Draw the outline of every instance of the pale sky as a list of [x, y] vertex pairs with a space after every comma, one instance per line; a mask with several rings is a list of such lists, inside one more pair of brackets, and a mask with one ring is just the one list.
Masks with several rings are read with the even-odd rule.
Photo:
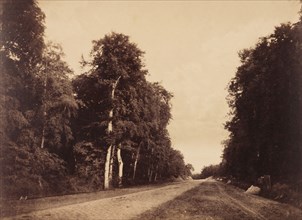
[[79, 62], [82, 54], [87, 58], [92, 46], [91, 41], [100, 39], [112, 31], [129, 35], [131, 41], [136, 43], [140, 49], [146, 52], [144, 61], [149, 72], [148, 80], [161, 82], [164, 87], [174, 94], [172, 111], [173, 119], [168, 127], [174, 148], [179, 150], [183, 153], [186, 163], [194, 164], [195, 172], [199, 172], [204, 165], [217, 164], [221, 161], [222, 147], [221, 142], [227, 138], [228, 134], [223, 127], [227, 119], [228, 107], [226, 101], [227, 92], [226, 88], [229, 81], [234, 75], [239, 64], [238, 51], [254, 46], [259, 37], [265, 36], [273, 32], [274, 28], [281, 23], [298, 21], [300, 5], [299, 1], [98, 1], [40, 0], [39, 4], [46, 16], [46, 39], [61, 44], [66, 55], [65, 59], [77, 75], [81, 73]]

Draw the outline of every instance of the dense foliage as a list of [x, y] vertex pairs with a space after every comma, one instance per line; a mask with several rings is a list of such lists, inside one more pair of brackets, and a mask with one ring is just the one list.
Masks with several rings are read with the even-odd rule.
[[135, 182], [151, 182], [174, 175], [184, 175], [185, 166], [182, 154], [172, 149], [168, 132], [166, 128], [171, 117], [170, 110], [170, 100], [173, 96], [157, 83], [147, 82], [145, 76], [147, 72], [141, 60], [143, 53], [135, 44], [129, 41], [129, 37], [122, 34], [112, 33], [99, 40], [93, 42], [90, 61], [83, 61], [84, 65], [89, 67], [88, 71], [74, 79], [73, 84], [78, 100], [82, 103], [76, 125], [78, 141], [91, 142], [95, 149], [99, 149], [105, 152], [101, 161], [104, 172], [99, 173], [104, 182], [104, 186], [129, 184]]
[[270, 175], [273, 181], [285, 181], [294, 182], [301, 181], [302, 165], [302, 88], [302, 24], [300, 20], [297, 24], [283, 24], [275, 28], [274, 33], [266, 37], [261, 38], [255, 47], [244, 50], [239, 54], [241, 61], [241, 66], [238, 67], [236, 75], [231, 81], [228, 88], [229, 92], [228, 102], [231, 109], [231, 120], [227, 122], [225, 127], [230, 133], [230, 137], [225, 143], [225, 147], [223, 157], [223, 163], [226, 173], [243, 180], [252, 181], [263, 175]]
[[[56, 112], [57, 116], [54, 118], [61, 117], [67, 120], [56, 106], [44, 108], [47, 103], [51, 93], [61, 93], [56, 95], [56, 100], [58, 104], [62, 102], [58, 101], [62, 95], [70, 96], [70, 93], [63, 91], [68, 83], [67, 78], [63, 79], [61, 71], [56, 70], [56, 67], [50, 65], [47, 70], [43, 64], [47, 60], [54, 59], [46, 51], [50, 48], [44, 42], [43, 36], [44, 32], [44, 15], [34, 0], [26, 1], [4, 1], [1, 16], [1, 48], [0, 52], [1, 72], [1, 106], [0, 110], [1, 118], [1, 129], [0, 133], [1, 137], [1, 185], [4, 196], [27, 195], [39, 195], [59, 192], [65, 184], [65, 178], [67, 171], [65, 161], [57, 155], [45, 149], [40, 148], [43, 138], [48, 144], [46, 145], [50, 148], [58, 147], [57, 143], [49, 144], [56, 141], [52, 136], [59, 136], [63, 139], [67, 137], [67, 133], [62, 131], [60, 122], [52, 120], [51, 129], [49, 128], [52, 112]], [[46, 76], [48, 81], [47, 94], [43, 91], [45, 86]], [[48, 138], [42, 133], [44, 126], [47, 131]], [[59, 81], [65, 81], [65, 83], [60, 84]], [[47, 115], [48, 120], [42, 115]], [[57, 59], [60, 60], [60, 54]]]
[[1, 68], [0, 93], [0, 134], [1, 152], [0, 159], [2, 196], [8, 197], [27, 196], [40, 196], [77, 191], [86, 191], [141, 182], [151, 182], [175, 176], [190, 176], [191, 166], [185, 166], [182, 154], [172, 148], [167, 128], [171, 115], [171, 101], [172, 95], [159, 84], [148, 82], [145, 77], [147, 72], [142, 61], [143, 52], [123, 34], [112, 33], [93, 43], [90, 60], [84, 62], [88, 71], [70, 81], [73, 72], [63, 59], [64, 53], [60, 45], [44, 42], [44, 22], [45, 16], [38, 6], [35, 0], [6, 0], [1, 2], [0, 64]]
[[223, 175], [222, 170], [221, 164], [217, 165], [211, 165], [203, 167], [203, 168], [200, 174], [200, 178], [204, 178], [220, 176]]

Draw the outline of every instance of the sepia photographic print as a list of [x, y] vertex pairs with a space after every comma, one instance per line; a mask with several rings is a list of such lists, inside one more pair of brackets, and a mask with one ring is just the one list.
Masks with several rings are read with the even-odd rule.
[[302, 2], [286, 0], [280, 1], [212, 1], [208, 0], [184, 1], [156, 0], [152, 1], [58, 0], [0, 0], [0, 219], [114, 220], [119, 219], [151, 220], [158, 219], [243, 220], [248, 219], [297, 220], [302, 218]]

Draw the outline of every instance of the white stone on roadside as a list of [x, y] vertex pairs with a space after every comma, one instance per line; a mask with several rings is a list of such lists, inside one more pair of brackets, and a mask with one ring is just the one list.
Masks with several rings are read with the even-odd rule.
[[260, 193], [261, 189], [259, 187], [251, 185], [246, 191], [245, 193], [254, 195], [258, 195]]

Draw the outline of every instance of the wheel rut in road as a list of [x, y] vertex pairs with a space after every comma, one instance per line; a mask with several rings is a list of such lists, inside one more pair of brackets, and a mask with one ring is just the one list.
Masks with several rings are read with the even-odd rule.
[[233, 197], [229, 194], [228, 195], [227, 191], [222, 188], [220, 184], [214, 183], [218, 190], [220, 194], [222, 194], [224, 199], [226, 203], [230, 203], [230, 202], [236, 207], [240, 210], [242, 211], [249, 216], [251, 216], [255, 219], [267, 220], [266, 219], [268, 218], [266, 218], [262, 215], [258, 213], [258, 210], [256, 211], [249, 206], [245, 204], [241, 201], [243, 200], [239, 200]]
[[142, 214], [135, 219], [140, 220], [142, 219], [147, 220], [159, 219], [172, 220], [177, 219], [186, 220], [190, 220], [194, 219], [203, 220], [213, 219], [218, 220], [261, 220], [265, 219], [270, 220], [302, 220], [302, 211], [289, 205], [280, 203], [257, 196], [247, 194], [242, 190], [233, 186], [224, 183], [218, 182], [212, 179], [209, 179], [202, 183], [197, 187], [184, 193], [173, 200], [166, 203], [154, 209], [152, 209]]

